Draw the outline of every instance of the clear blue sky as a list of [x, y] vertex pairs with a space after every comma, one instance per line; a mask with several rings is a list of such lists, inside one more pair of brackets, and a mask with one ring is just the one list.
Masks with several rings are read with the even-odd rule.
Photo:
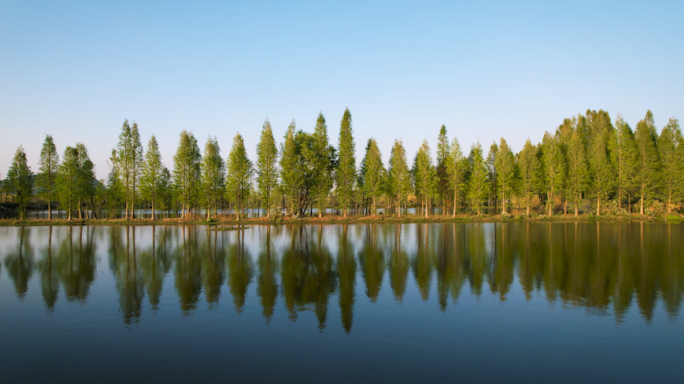
[[450, 138], [456, 135], [465, 151], [478, 139], [486, 149], [503, 135], [517, 152], [528, 137], [539, 142], [545, 130], [553, 130], [566, 118], [589, 109], [606, 109], [614, 120], [619, 111], [632, 126], [651, 108], [660, 130], [672, 116], [684, 119], [684, 1], [450, 2], [272, 2], [0, 1], [0, 176], [4, 178], [16, 148], [23, 144], [34, 172], [45, 133], [53, 134], [61, 154], [66, 146], [84, 141], [102, 179], [109, 172], [106, 162], [125, 118], [138, 122], [145, 147], [152, 133], [158, 136], [165, 164], [170, 167], [181, 129], [193, 131], [203, 149], [207, 136], [217, 136], [226, 158], [236, 131], [242, 133], [252, 159], [264, 119], [270, 119], [279, 143], [290, 120], [295, 119], [299, 128], [312, 131], [319, 110], [327, 118], [331, 140], [336, 146], [340, 120], [346, 106], [352, 112], [358, 162], [369, 137], [377, 138], [386, 161], [394, 139], [402, 138], [411, 158], [424, 138], [428, 140], [434, 154], [439, 126], [446, 124]]

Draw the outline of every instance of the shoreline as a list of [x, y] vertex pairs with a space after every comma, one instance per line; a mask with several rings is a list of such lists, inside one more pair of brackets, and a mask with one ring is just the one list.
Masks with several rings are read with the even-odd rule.
[[628, 216], [591, 216], [584, 214], [576, 217], [572, 214], [559, 214], [551, 217], [509, 218], [503, 218], [501, 214], [495, 215], [459, 215], [455, 217], [437, 215], [426, 218], [418, 215], [396, 216], [361, 216], [344, 218], [339, 216], [307, 217], [295, 219], [288, 217], [284, 217], [270, 220], [265, 217], [257, 218], [244, 218], [239, 221], [232, 216], [228, 217], [215, 217], [208, 221], [204, 218], [183, 219], [177, 218], [171, 218], [151, 220], [149, 218], [137, 219], [74, 219], [70, 221], [63, 219], [0, 219], [0, 227], [15, 226], [72, 226], [93, 225], [112, 226], [119, 225], [123, 226], [152, 225], [221, 225], [225, 224], [236, 225], [289, 225], [312, 224], [384, 224], [439, 223], [541, 223], [545, 222], [552, 223], [580, 222], [589, 223], [595, 222], [622, 223], [641, 222], [679, 224], [684, 221], [684, 217], [680, 215], [671, 215], [667, 217], [657, 217], [635, 214]]

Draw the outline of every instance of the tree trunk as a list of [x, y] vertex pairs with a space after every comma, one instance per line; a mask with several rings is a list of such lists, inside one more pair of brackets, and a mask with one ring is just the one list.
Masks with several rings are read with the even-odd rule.
[[575, 205], [575, 217], [578, 217], [578, 204], [576, 200]]
[[155, 219], [155, 205], [154, 196], [152, 199], [151, 220], [152, 221], [156, 220]]
[[642, 184], [641, 193], [640, 210], [640, 214], [643, 215], [644, 215], [644, 205], [643, 207], [644, 199], [644, 191], [645, 187], [643, 183]]
[[600, 216], [600, 197], [597, 197], [597, 208], [596, 215], [599, 216]]
[[51, 195], [48, 189], [48, 220], [50, 220], [52, 219], [51, 202]]

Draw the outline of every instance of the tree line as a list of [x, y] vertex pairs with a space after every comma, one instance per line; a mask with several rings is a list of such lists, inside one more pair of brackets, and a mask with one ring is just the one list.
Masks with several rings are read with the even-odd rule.
[[427, 219], [437, 206], [445, 216], [465, 211], [480, 215], [492, 209], [508, 218], [514, 208], [522, 209], [528, 217], [534, 210], [550, 216], [562, 212], [616, 215], [633, 213], [655, 215], [680, 209], [684, 195], [684, 144], [678, 120], [672, 117], [658, 135], [651, 111], [632, 128], [619, 114], [613, 123], [607, 111], [591, 111], [566, 119], [552, 132], [547, 131], [540, 143], [534, 144], [528, 139], [520, 152], [514, 153], [504, 138], [492, 144], [486, 156], [480, 142], [472, 145], [467, 156], [457, 138], [449, 139], [445, 125], [439, 130], [435, 162], [427, 140], [422, 143], [411, 163], [401, 140], [394, 140], [388, 163], [384, 164], [378, 144], [373, 137], [368, 140], [358, 169], [351, 113], [346, 109], [341, 120], [337, 146], [330, 145], [325, 117], [320, 113], [312, 133], [297, 128], [295, 120], [289, 125], [279, 146], [275, 140], [270, 122], [264, 121], [255, 161], [248, 158], [242, 136], [237, 132], [228, 157], [224, 160], [216, 137], [208, 137], [202, 153], [194, 134], [185, 130], [181, 132], [171, 171], [164, 165], [155, 135], [144, 150], [137, 124], [124, 121], [117, 146], [112, 150], [108, 180], [96, 181], [93, 164], [83, 143], [65, 149], [61, 160], [51, 135], [46, 136], [40, 156], [38, 173], [31, 172], [22, 146], [17, 151], [2, 187], [18, 206], [22, 218], [28, 205], [36, 196], [47, 205], [49, 219], [56, 202], [71, 221], [72, 216], [97, 218], [96, 211], [106, 211], [111, 218], [121, 209], [125, 219], [135, 218], [136, 210], [144, 208], [165, 215], [175, 211], [183, 218], [218, 215], [232, 212], [239, 221], [246, 208], [262, 208], [268, 218], [285, 214], [299, 217], [316, 212], [319, 218], [330, 210], [345, 217], [352, 211], [375, 216], [381, 207], [385, 214], [393, 213], [400, 217], [410, 206]]

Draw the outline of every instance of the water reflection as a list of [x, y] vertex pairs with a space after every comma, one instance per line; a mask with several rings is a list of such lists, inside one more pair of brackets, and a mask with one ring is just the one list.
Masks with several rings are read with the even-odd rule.
[[[36, 278], [42, 299], [49, 314], [59, 307], [61, 289], [67, 302], [86, 304], [97, 275], [97, 264], [107, 262], [118, 296], [119, 310], [124, 324], [137, 323], [148, 306], [153, 313], [162, 307], [164, 289], [173, 289], [181, 314], [190, 315], [202, 304], [213, 310], [226, 299], [239, 314], [248, 306], [258, 306], [267, 325], [281, 306], [293, 322], [303, 312], [313, 312], [322, 331], [333, 321], [347, 332], [352, 330], [356, 300], [366, 300], [372, 305], [393, 296], [397, 304], [402, 304], [407, 293], [415, 293], [423, 300], [436, 303], [435, 308], [445, 312], [467, 292], [479, 299], [490, 294], [505, 305], [512, 295], [519, 295], [529, 301], [543, 299], [554, 305], [587, 309], [590, 314], [614, 316], [616, 323], [624, 322], [627, 313], [634, 307], [649, 324], [660, 309], [672, 320], [678, 316], [684, 291], [684, 244], [681, 225], [638, 224], [535, 223], [469, 224], [436, 223], [430, 224], [256, 226], [234, 230], [196, 226], [146, 227], [30, 227], [4, 228], [0, 234], [2, 241], [0, 271], [11, 281], [17, 298], [23, 301]], [[330, 319], [331, 303], [337, 303], [340, 319]], [[224, 298], [222, 292], [226, 285], [230, 298]]]

